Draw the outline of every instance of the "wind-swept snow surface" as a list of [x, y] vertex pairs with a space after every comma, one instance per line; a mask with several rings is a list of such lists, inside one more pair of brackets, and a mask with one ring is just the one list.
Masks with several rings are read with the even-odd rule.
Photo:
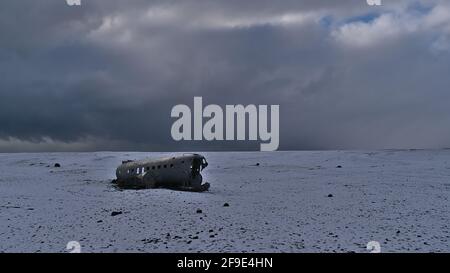
[[450, 252], [450, 151], [393, 151], [389, 150], [369, 152], [345, 152], [337, 151], [315, 152], [231, 153], [204, 153], [210, 165], [204, 170], [204, 180], [211, 183], [211, 191], [204, 193], [181, 192], [164, 189], [148, 190], [118, 190], [110, 182], [115, 176], [115, 169], [124, 159], [138, 159], [168, 155], [157, 153], [72, 153], [46, 154], [0, 154], [0, 252], [65, 252], [68, 241], [79, 241], [82, 252], [359, 252], [367, 252], [366, 246], [369, 241], [379, 241], [382, 252]]

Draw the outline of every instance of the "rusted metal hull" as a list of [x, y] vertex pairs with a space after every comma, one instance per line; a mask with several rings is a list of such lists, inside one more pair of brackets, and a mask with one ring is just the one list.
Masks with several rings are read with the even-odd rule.
[[198, 192], [207, 191], [211, 187], [209, 183], [202, 184], [203, 177], [200, 173], [208, 164], [203, 156], [194, 154], [152, 160], [130, 161], [126, 161], [116, 169], [117, 180], [116, 180], [118, 187], [126, 189], [142, 189], [165, 188], [187, 191], [193, 191]]

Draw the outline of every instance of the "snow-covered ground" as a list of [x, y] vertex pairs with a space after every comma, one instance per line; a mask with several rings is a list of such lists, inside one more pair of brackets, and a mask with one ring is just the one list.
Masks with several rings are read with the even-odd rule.
[[[65, 252], [68, 241], [79, 241], [83, 252], [359, 252], [367, 252], [366, 245], [369, 241], [379, 241], [382, 252], [450, 252], [450, 150], [422, 151], [387, 151], [360, 152], [334, 151], [254, 153], [203, 153], [210, 164], [204, 172], [205, 180], [211, 183], [211, 191], [204, 193], [181, 192], [163, 189], [151, 190], [117, 190], [110, 182], [115, 176], [115, 169], [123, 159], [137, 159], [166, 155], [157, 153], [111, 153], [0, 154], [0, 252]], [[55, 168], [54, 163], [60, 163], [62, 168]], [[113, 217], [111, 212], [123, 212]]]

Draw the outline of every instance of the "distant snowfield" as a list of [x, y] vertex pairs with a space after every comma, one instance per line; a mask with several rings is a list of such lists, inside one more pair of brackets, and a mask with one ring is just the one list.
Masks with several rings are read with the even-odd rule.
[[[66, 245], [69, 241], [79, 241], [82, 252], [368, 252], [365, 247], [369, 241], [379, 241], [382, 252], [450, 252], [450, 150], [432, 151], [387, 151], [359, 152], [342, 151], [250, 153], [203, 153], [210, 164], [204, 171], [204, 180], [211, 183], [211, 191], [204, 193], [179, 192], [163, 189], [134, 191], [130, 190], [120, 191], [109, 183], [115, 176], [115, 169], [124, 159], [138, 159], [168, 155], [157, 153], [111, 153], [0, 154], [0, 252], [67, 252]], [[54, 163], [60, 163], [62, 168], [55, 168]], [[113, 217], [111, 212], [123, 212]]]

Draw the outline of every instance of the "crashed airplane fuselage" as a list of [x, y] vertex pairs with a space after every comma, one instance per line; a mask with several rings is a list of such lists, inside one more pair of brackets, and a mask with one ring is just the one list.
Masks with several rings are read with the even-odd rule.
[[144, 189], [157, 188], [166, 188], [190, 191], [205, 191], [209, 189], [209, 183], [202, 184], [202, 176], [200, 173], [208, 164], [203, 156], [196, 154], [185, 155], [158, 159], [153, 159], [134, 161], [125, 161], [117, 168], [116, 172], [117, 180], [117, 185], [122, 188]]

